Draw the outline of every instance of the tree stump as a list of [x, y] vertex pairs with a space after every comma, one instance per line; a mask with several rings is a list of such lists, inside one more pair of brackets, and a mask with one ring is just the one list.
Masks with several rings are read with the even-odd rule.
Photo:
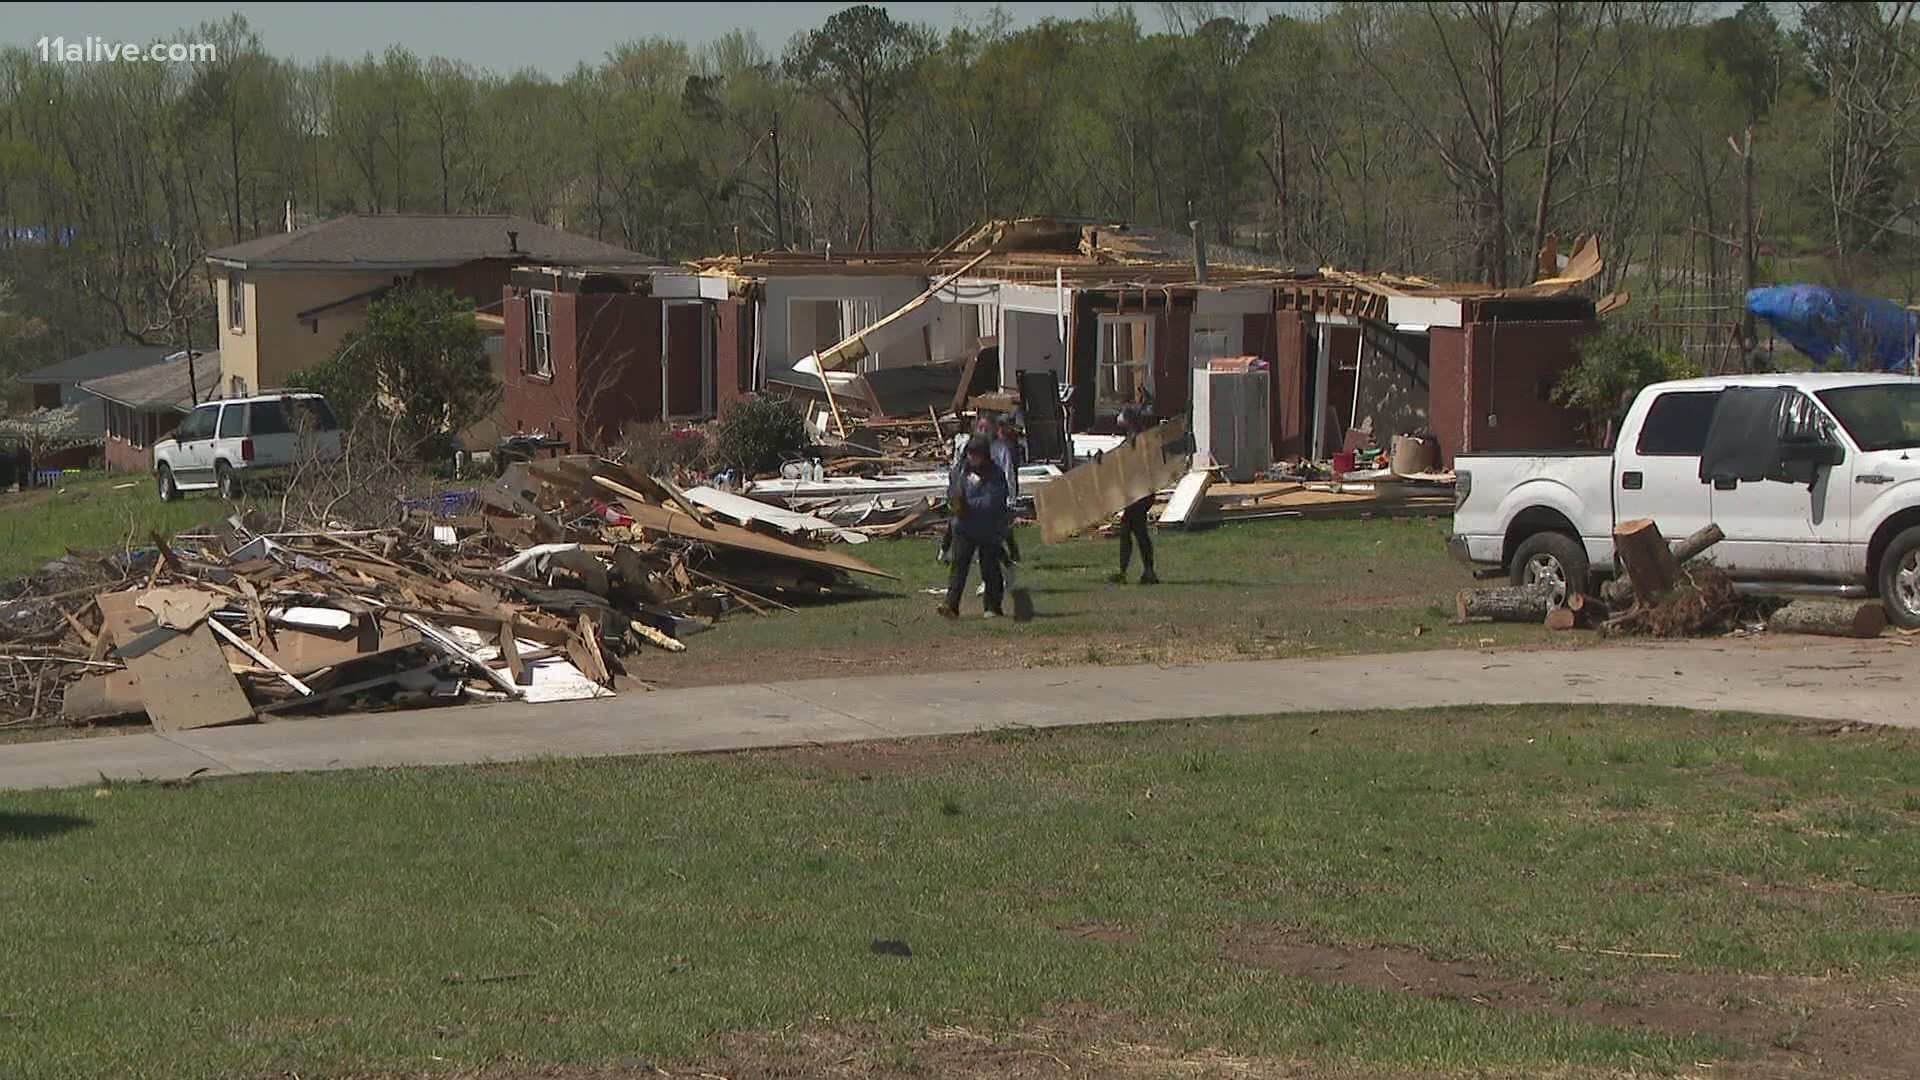
[[1855, 638], [1877, 638], [1888, 624], [1884, 607], [1878, 602], [1861, 603], [1808, 600], [1796, 600], [1775, 612], [1768, 623], [1769, 629], [1776, 632]]
[[1582, 622], [1581, 613], [1570, 607], [1561, 607], [1549, 612], [1544, 623], [1546, 629], [1553, 631], [1568, 631], [1578, 628]]
[[1542, 623], [1553, 606], [1553, 587], [1549, 585], [1485, 588], [1461, 590], [1457, 596], [1457, 613], [1460, 620], [1489, 619], [1499, 622], [1521, 622]]
[[1614, 534], [1616, 556], [1635, 594], [1643, 604], [1653, 604], [1677, 584], [1680, 564], [1652, 519], [1635, 519], [1617, 524]]
[[[1685, 564], [1725, 538], [1725, 534], [1717, 524], [1711, 524], [1672, 545], [1673, 560], [1678, 564]], [[1607, 603], [1617, 606], [1627, 605], [1635, 599], [1636, 591], [1626, 574], [1607, 582], [1600, 595]], [[1627, 522], [1623, 526], [1639, 523]], [[1616, 532], [1616, 546], [1619, 541]]]

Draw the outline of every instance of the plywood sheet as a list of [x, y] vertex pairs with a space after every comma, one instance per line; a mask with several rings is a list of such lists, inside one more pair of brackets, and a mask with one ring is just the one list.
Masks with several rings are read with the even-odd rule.
[[69, 684], [62, 699], [62, 716], [69, 721], [87, 720], [136, 715], [144, 712], [133, 675], [129, 671], [118, 670], [83, 677]]
[[[161, 630], [172, 636], [126, 661], [147, 715], [157, 731], [184, 730], [253, 720], [255, 712], [229, 669], [227, 656], [204, 623], [186, 634]], [[137, 591], [101, 595], [97, 601], [104, 617], [103, 630], [111, 635], [117, 647], [126, 647], [160, 628], [151, 613], [137, 606]]]
[[1190, 454], [1184, 450], [1185, 420], [1176, 419], [1134, 436], [1096, 460], [1086, 462], [1036, 492], [1036, 510], [1045, 543], [1062, 542], [1076, 532], [1098, 525], [1134, 502], [1174, 483], [1189, 470]]

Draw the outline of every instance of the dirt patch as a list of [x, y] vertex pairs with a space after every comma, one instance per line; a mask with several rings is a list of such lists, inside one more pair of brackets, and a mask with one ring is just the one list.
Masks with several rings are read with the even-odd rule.
[[1501, 1009], [1535, 1012], [1613, 1027], [1671, 1035], [1718, 1038], [1740, 1044], [1759, 1056], [1736, 1075], [1785, 1076], [1808, 1070], [1822, 1075], [1884, 1078], [1920, 1076], [1920, 1039], [1904, 988], [1874, 988], [1834, 980], [1636, 970], [1623, 974], [1619, 994], [1610, 1000], [1566, 1000], [1549, 984], [1507, 978], [1481, 964], [1440, 962], [1410, 950], [1380, 947], [1349, 949], [1311, 944], [1284, 932], [1255, 930], [1230, 933], [1222, 944], [1223, 954], [1232, 961], [1326, 984], [1356, 986]]
[[969, 736], [957, 738], [908, 739], [799, 747], [750, 753], [749, 758], [768, 758], [787, 764], [808, 766], [839, 775], [862, 777], [994, 761], [1005, 757], [1015, 749], [1015, 742]]
[[1119, 944], [1134, 944], [1140, 941], [1139, 933], [1118, 926], [1090, 923], [1058, 927], [1060, 931], [1068, 937], [1090, 941]]

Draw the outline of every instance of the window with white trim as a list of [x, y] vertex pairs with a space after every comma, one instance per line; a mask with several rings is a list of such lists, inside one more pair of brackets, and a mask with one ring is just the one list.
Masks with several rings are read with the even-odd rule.
[[526, 373], [543, 378], [552, 378], [553, 372], [552, 362], [551, 317], [552, 292], [544, 290], [536, 290], [529, 293], [529, 345], [525, 367]]
[[1097, 403], [1102, 406], [1115, 407], [1151, 403], [1153, 396], [1153, 316], [1134, 316], [1100, 315], [1099, 320], [1099, 357]]

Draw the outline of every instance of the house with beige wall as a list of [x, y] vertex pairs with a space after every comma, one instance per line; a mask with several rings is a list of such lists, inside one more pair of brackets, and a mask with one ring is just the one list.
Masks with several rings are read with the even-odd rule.
[[[652, 264], [653, 258], [511, 215], [365, 214], [340, 217], [289, 232], [265, 236], [210, 252], [207, 258], [217, 284], [223, 395], [235, 396], [282, 388], [298, 373], [330, 357], [347, 333], [363, 324], [369, 304], [408, 281], [447, 290], [472, 301], [482, 315], [481, 328], [498, 330], [503, 293], [513, 267], [530, 265], [627, 267]], [[489, 349], [499, 366], [504, 352], [495, 341]], [[486, 433], [478, 433], [468, 441], [486, 442]]]

